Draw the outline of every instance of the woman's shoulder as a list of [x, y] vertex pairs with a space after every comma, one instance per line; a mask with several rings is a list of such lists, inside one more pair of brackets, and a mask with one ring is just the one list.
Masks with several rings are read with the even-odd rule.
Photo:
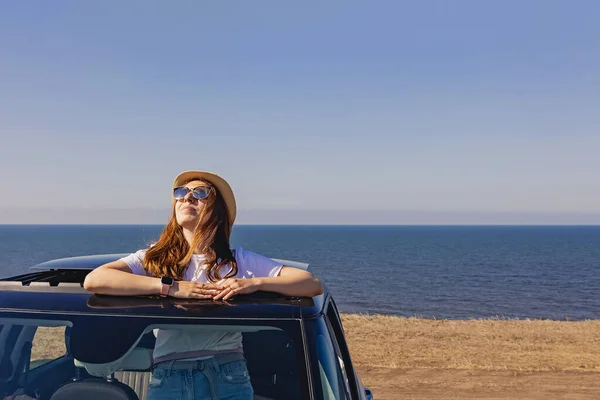
[[265, 257], [259, 254], [245, 249], [241, 246], [239, 246], [231, 250], [237, 262], [244, 261], [242, 260], [252, 258], [259, 257]]
[[139, 258], [143, 258], [145, 255], [148, 249], [149, 248], [142, 248], [144, 249], [140, 249], [128, 255], [129, 256], [134, 256]]
[[145, 255], [148, 249], [144, 248], [145, 249], [140, 249], [121, 258], [119, 259], [123, 261], [125, 261], [130, 267], [132, 263], [137, 263], [141, 264], [143, 261], [145, 257]]
[[147, 275], [147, 274], [143, 266], [145, 256], [147, 249], [141, 249], [122, 258], [121, 257], [120, 261], [124, 261], [130, 268], [134, 274], [143, 275]]
[[239, 246], [233, 250], [236, 261], [240, 270], [240, 274], [243, 275], [249, 274], [255, 276], [276, 276], [279, 272], [283, 265], [265, 256], [245, 249], [241, 246]]

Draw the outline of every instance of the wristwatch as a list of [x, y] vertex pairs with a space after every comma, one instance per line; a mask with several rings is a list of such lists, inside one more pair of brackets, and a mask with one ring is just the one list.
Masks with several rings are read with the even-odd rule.
[[171, 286], [173, 285], [173, 278], [164, 276], [161, 279], [161, 289], [160, 296], [163, 297], [167, 297]]

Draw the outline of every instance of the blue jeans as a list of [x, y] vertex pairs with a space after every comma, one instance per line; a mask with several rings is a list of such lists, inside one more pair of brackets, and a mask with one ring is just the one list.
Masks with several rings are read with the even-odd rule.
[[244, 359], [222, 363], [218, 362], [218, 356], [206, 360], [194, 361], [185, 361], [165, 362], [160, 364], [154, 369], [148, 389], [147, 400], [253, 400], [253, 392], [247, 367]]

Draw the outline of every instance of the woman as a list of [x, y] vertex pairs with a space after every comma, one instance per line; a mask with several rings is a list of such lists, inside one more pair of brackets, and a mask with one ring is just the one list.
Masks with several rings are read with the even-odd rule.
[[[274, 292], [289, 296], [315, 296], [323, 292], [321, 283], [307, 271], [282, 265], [266, 257], [238, 248], [233, 253], [230, 247], [230, 233], [236, 214], [236, 202], [229, 184], [216, 174], [202, 171], [186, 171], [177, 176], [173, 185], [172, 216], [155, 244], [121, 259], [104, 265], [91, 272], [85, 279], [84, 288], [95, 293], [113, 295], [147, 295], [156, 294], [180, 298], [226, 300], [238, 294], [248, 294], [259, 290]], [[180, 398], [186, 392], [186, 398], [201, 399], [253, 399], [253, 391], [242, 350], [241, 333], [216, 333], [159, 330], [153, 355], [155, 363], [149, 389], [148, 399]], [[194, 365], [209, 366], [200, 370], [192, 370]], [[204, 363], [189, 362], [199, 360]]]

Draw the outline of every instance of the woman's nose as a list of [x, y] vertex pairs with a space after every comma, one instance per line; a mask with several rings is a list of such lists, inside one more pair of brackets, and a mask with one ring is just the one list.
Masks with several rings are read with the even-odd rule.
[[183, 200], [185, 201], [192, 202], [196, 200], [194, 196], [193, 198], [192, 191], [190, 191], [184, 196]]

